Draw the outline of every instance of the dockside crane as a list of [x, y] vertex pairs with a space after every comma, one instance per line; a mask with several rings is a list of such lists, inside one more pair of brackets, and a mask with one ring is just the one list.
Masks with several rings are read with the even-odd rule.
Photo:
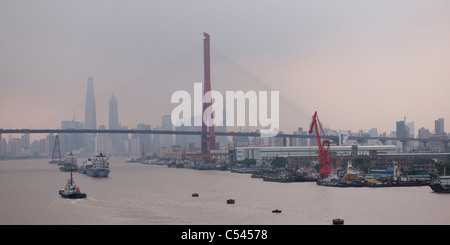
[[[319, 119], [317, 115], [317, 110], [312, 117], [312, 121], [310, 127], [309, 133], [310, 135], [313, 131], [314, 128], [315, 132], [315, 133], [319, 151], [318, 158], [320, 170], [319, 176], [323, 179], [330, 174], [332, 170], [331, 161], [330, 144], [330, 140], [327, 139], [324, 133]], [[319, 133], [319, 127], [324, 139], [322, 142]]]

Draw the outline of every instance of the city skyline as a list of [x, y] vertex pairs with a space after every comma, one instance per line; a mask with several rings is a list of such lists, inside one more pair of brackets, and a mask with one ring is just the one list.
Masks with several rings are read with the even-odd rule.
[[[108, 127], [108, 129], [121, 129], [122, 125], [119, 121], [118, 99], [115, 97], [114, 92], [109, 100], [108, 115], [108, 120], [104, 123], [102, 123], [97, 126], [97, 115], [95, 103], [94, 84], [92, 75], [87, 80], [86, 98], [84, 106], [85, 110], [85, 120], [77, 121], [74, 113], [72, 121], [68, 120], [62, 120], [59, 126], [54, 129], [64, 128], [68, 129], [72, 128], [79, 129], [99, 129]], [[424, 129], [428, 130], [433, 134], [448, 134], [445, 130], [444, 118], [439, 118], [434, 121], [433, 127], [429, 128], [423, 127], [417, 128], [414, 132], [414, 121], [406, 121], [406, 116], [403, 120], [395, 121], [395, 125], [391, 131], [379, 131], [376, 125], [366, 129], [353, 130], [345, 129], [341, 129], [326, 127], [327, 130], [334, 130], [338, 132], [342, 132], [346, 131], [357, 134], [362, 132], [370, 135], [370, 137], [376, 137], [381, 135], [384, 133], [391, 137], [393, 132], [398, 135], [392, 136], [401, 138], [412, 137], [417, 138], [419, 135], [419, 130]], [[154, 128], [149, 128], [147, 129], [172, 130], [185, 130], [183, 126], [177, 127], [173, 125], [170, 120], [170, 114], [164, 114], [166, 115], [161, 115]], [[146, 122], [137, 122], [137, 125], [123, 125], [126, 128], [138, 128]], [[237, 131], [256, 131], [250, 129], [251, 127], [238, 127]], [[169, 141], [173, 143], [175, 138], [167, 136], [162, 136], [166, 139], [161, 142]], [[282, 129], [279, 131], [286, 133], [294, 133], [295, 135], [296, 130], [288, 131], [284, 131]], [[378, 133], [376, 136], [370, 132], [374, 130]], [[308, 127], [308, 125], [300, 125], [298, 128]], [[74, 126], [74, 122], [77, 125], [81, 123], [83, 127], [78, 126]], [[222, 127], [222, 131], [228, 127], [226, 125]], [[41, 136], [38, 138], [44, 138], [47, 136]], [[400, 124], [402, 124], [407, 128], [405, 129]], [[412, 129], [408, 126], [412, 124]], [[398, 132], [402, 132], [399, 137]], [[245, 118], [249, 118], [247, 114]], [[236, 131], [235, 129], [230, 131]]]
[[[396, 131], [396, 122], [405, 117], [415, 123], [415, 135], [421, 127], [433, 130], [436, 119], [450, 117], [448, 92], [450, 77], [447, 67], [450, 50], [447, 44], [450, 40], [450, 5], [444, 1], [422, 2], [418, 1], [378, 2], [365, 5], [356, 1], [330, 2], [301, 2], [278, 3], [274, 1], [239, 2], [240, 9], [234, 7], [238, 2], [221, 3], [200, 1], [165, 3], [135, 3], [123, 5], [119, 2], [107, 2], [105, 11], [103, 2], [90, 3], [90, 8], [86, 8], [87, 2], [61, 3], [46, 1], [24, 5], [11, 1], [0, 2], [0, 23], [4, 37], [0, 42], [1, 56], [0, 128], [59, 128], [61, 121], [70, 120], [75, 114], [78, 121], [83, 121], [86, 78], [95, 77], [97, 125], [108, 125], [108, 101], [113, 92], [119, 101], [120, 124], [134, 127], [140, 123], [157, 126], [161, 117], [171, 111], [170, 94], [177, 90], [189, 90], [195, 82], [202, 81], [201, 41], [203, 32], [211, 33], [212, 89], [220, 91], [228, 90], [280, 90], [280, 129], [289, 133], [300, 127], [307, 128], [313, 113], [317, 111], [324, 126], [335, 129], [356, 131], [377, 128], [379, 133]], [[191, 16], [206, 16], [210, 21], [200, 18]], [[161, 25], [160, 19], [170, 19]]]

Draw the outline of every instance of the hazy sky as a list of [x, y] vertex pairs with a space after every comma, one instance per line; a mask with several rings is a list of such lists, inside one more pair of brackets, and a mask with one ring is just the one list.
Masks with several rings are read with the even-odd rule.
[[203, 81], [202, 47], [204, 31], [211, 35], [212, 57], [212, 87], [216, 90], [280, 90], [280, 125], [283, 132], [291, 132], [298, 127], [308, 128], [311, 117], [316, 109], [323, 124], [334, 129], [351, 130], [378, 128], [378, 132], [395, 131], [395, 122], [404, 119], [415, 122], [415, 135], [421, 126], [434, 130], [434, 120], [444, 117], [446, 121], [446, 131], [450, 132], [450, 2], [426, 0], [337, 1], [213, 0], [124, 0], [120, 1], [106, 0], [49, 1], [0, 0], [0, 128], [61, 128], [61, 120], [84, 120], [84, 107], [88, 77], [93, 75], [97, 109], [97, 125], [108, 125], [108, 105], [113, 91], [119, 103], [119, 122], [132, 128], [138, 123], [160, 125], [161, 115], [169, 114], [176, 105], [170, 103], [171, 94], [177, 90], [193, 91], [193, 83]]

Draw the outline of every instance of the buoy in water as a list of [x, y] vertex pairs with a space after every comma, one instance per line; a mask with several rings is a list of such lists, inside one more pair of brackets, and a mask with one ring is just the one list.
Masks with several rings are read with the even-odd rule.
[[333, 219], [333, 225], [343, 225], [344, 224], [344, 220], [342, 219]]

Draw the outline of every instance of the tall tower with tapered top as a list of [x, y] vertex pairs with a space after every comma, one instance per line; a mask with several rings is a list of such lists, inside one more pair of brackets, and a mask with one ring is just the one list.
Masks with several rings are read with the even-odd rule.
[[[203, 33], [204, 37], [204, 41], [203, 45], [204, 51], [204, 91], [203, 95], [208, 94], [210, 96], [209, 92], [211, 91], [210, 65], [210, 37], [208, 33]], [[210, 153], [210, 150], [215, 150], [215, 135], [214, 124], [208, 127], [202, 119], [202, 132], [208, 132], [209, 130], [209, 135], [201, 135], [201, 145], [202, 153]], [[203, 111], [202, 115], [204, 115], [205, 109], [212, 105], [210, 103], [203, 103]]]

